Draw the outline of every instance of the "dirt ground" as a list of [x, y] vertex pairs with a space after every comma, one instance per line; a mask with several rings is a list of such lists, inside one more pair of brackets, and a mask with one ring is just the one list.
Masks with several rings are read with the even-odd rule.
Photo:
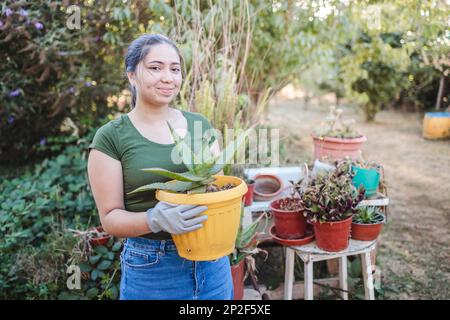
[[[364, 123], [364, 114], [356, 107], [342, 105], [345, 118], [354, 118], [357, 122], [357, 129], [369, 138], [362, 148], [365, 158], [377, 161], [384, 165], [390, 201], [388, 216], [388, 223], [384, 228], [381, 236], [377, 264], [381, 272], [386, 299], [450, 299], [450, 141], [430, 141], [422, 138], [422, 115], [418, 113], [408, 113], [391, 110], [379, 112], [374, 123]], [[279, 128], [283, 146], [281, 157], [284, 165], [299, 165], [306, 161], [311, 162], [313, 146], [310, 134], [323, 120], [328, 112], [328, 107], [332, 102], [324, 99], [311, 101], [306, 104], [302, 99], [290, 100], [276, 96], [272, 101], [266, 124], [274, 128]]]

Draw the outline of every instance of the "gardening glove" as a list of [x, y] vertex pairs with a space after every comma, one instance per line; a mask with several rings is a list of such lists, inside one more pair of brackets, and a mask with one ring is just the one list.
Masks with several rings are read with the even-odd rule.
[[180, 205], [163, 202], [158, 202], [156, 206], [147, 210], [147, 222], [152, 232], [156, 233], [162, 231], [166, 231], [172, 234], [181, 234], [199, 229], [203, 226], [201, 223], [208, 219], [208, 215], [198, 215], [208, 209], [206, 206], [186, 205]]

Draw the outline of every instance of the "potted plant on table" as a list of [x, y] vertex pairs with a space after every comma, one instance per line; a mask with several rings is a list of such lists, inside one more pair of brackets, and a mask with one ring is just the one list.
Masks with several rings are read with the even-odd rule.
[[244, 282], [248, 274], [252, 274], [254, 277], [256, 270], [255, 265], [255, 261], [253, 257], [254, 254], [263, 253], [268, 254], [265, 250], [258, 248], [259, 241], [257, 239], [258, 231], [257, 233], [257, 228], [260, 222], [264, 217], [265, 221], [265, 225], [263, 230], [266, 230], [267, 224], [267, 216], [265, 213], [261, 214], [258, 218], [245, 228], [242, 226], [243, 216], [243, 209], [241, 215], [240, 227], [239, 228], [235, 243], [235, 247], [233, 251], [229, 256], [233, 281], [234, 291], [234, 300], [241, 300], [244, 292]]
[[244, 181], [238, 177], [216, 175], [222, 170], [224, 166], [232, 160], [236, 152], [243, 144], [250, 129], [238, 136], [236, 140], [229, 143], [219, 156], [214, 156], [209, 149], [209, 140], [204, 137], [201, 150], [196, 153], [179, 137], [172, 127], [168, 124], [181, 159], [189, 171], [182, 173], [171, 172], [161, 168], [154, 168], [142, 169], [142, 171], [160, 175], [174, 180], [163, 183], [154, 183], [137, 188], [128, 194], [152, 190], [156, 190], [156, 198], [161, 201], [177, 204], [204, 205], [209, 208], [202, 213], [208, 216], [203, 228], [179, 235], [172, 235], [179, 255], [189, 260], [198, 261], [214, 260], [229, 254], [233, 251], [239, 224], [243, 196], [247, 191], [247, 187]]
[[284, 239], [298, 239], [304, 236], [307, 227], [302, 200], [299, 195], [302, 192], [299, 192], [303, 186], [306, 179], [303, 179], [296, 183], [291, 180], [292, 190], [290, 196], [274, 200], [268, 205], [274, 217], [275, 232], [278, 237]]
[[376, 207], [359, 207], [357, 213], [353, 217], [351, 228], [351, 237], [356, 240], [367, 241], [371, 241], [376, 240], [379, 235], [381, 231], [382, 227], [385, 222], [385, 217], [381, 211]]
[[317, 176], [308, 181], [306, 188], [300, 194], [304, 208], [304, 212], [308, 220], [313, 223], [316, 240], [316, 245], [322, 250], [334, 252], [343, 250], [348, 247], [348, 240], [350, 236], [350, 229], [353, 215], [358, 211], [357, 206], [364, 198], [364, 188], [357, 189], [353, 186], [352, 181], [353, 174], [345, 163], [339, 163], [335, 170]]
[[357, 189], [362, 185], [366, 191], [365, 194], [366, 197], [370, 197], [376, 194], [380, 183], [380, 177], [383, 171], [383, 167], [379, 164], [373, 161], [366, 161], [362, 157], [358, 160], [351, 162], [351, 170], [354, 172], [353, 183]]
[[342, 109], [337, 109], [333, 106], [331, 106], [329, 115], [327, 118], [326, 125], [315, 132], [312, 135], [314, 146], [314, 159], [319, 159], [328, 156], [334, 159], [339, 160], [348, 156], [353, 159], [358, 159], [360, 155], [362, 143], [366, 141], [367, 138], [352, 128], [355, 122], [353, 119], [347, 120], [342, 120]]

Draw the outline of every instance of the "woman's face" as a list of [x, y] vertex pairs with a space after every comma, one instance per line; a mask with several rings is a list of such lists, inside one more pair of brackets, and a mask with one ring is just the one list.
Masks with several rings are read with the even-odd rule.
[[169, 104], [176, 96], [179, 93], [182, 81], [180, 58], [178, 54], [174, 48], [167, 44], [159, 44], [151, 47], [148, 53], [142, 61], [138, 65], [135, 72], [129, 72], [128, 75], [131, 84], [136, 86], [137, 94], [137, 101], [141, 100], [145, 103], [153, 105], [164, 106]]

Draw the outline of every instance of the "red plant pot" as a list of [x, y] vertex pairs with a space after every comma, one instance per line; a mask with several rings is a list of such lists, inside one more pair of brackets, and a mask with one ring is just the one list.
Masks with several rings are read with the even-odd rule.
[[247, 184], [247, 188], [248, 188], [247, 192], [244, 196], [244, 206], [251, 206], [253, 202], [253, 198], [254, 188], [255, 187], [254, 183], [250, 183], [252, 184]]
[[232, 278], [233, 282], [234, 294], [233, 300], [242, 300], [244, 292], [244, 274], [245, 258], [238, 263], [239, 264], [233, 265], [231, 266], [231, 270]]
[[275, 200], [270, 203], [269, 207], [273, 214], [276, 231], [278, 237], [285, 239], [297, 239], [303, 237], [306, 231], [307, 224], [306, 223], [306, 219], [303, 215], [303, 211], [294, 211], [284, 210], [280, 209], [280, 204], [282, 200], [287, 198], [285, 198]]
[[319, 137], [312, 135], [313, 140], [314, 144], [314, 159], [320, 159], [323, 157], [330, 157], [333, 159], [340, 160], [348, 156], [349, 157], [354, 160], [359, 159], [361, 151], [361, 145], [368, 139], [364, 136], [353, 138], [346, 138], [324, 137]]
[[314, 222], [313, 224], [316, 240], [316, 244], [320, 249], [331, 252], [335, 252], [339, 251], [344, 250], [348, 247], [348, 242], [350, 235], [350, 230], [352, 222], [352, 216], [342, 221], [334, 222]]
[[[108, 235], [102, 237], [94, 238], [90, 239], [90, 245], [94, 247], [102, 245], [106, 245], [109, 240], [112, 236], [108, 234]], [[97, 227], [93, 228], [95, 229], [99, 232], [104, 232], [104, 229], [101, 227]]]
[[381, 231], [383, 224], [383, 222], [378, 223], [374, 224], [364, 224], [354, 223], [354, 221], [351, 225], [351, 238], [356, 240], [367, 241], [372, 241], [376, 239], [379, 235]]
[[279, 195], [282, 191], [283, 184], [280, 178], [275, 175], [269, 174], [258, 174], [253, 178], [255, 182], [254, 183], [254, 200], [268, 201], [273, 199]]

